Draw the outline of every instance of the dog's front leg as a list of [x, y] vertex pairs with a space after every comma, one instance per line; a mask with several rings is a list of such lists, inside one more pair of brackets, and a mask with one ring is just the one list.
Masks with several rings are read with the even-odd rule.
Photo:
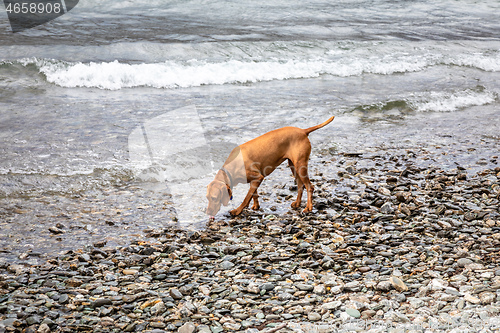
[[252, 180], [250, 183], [250, 188], [244, 200], [241, 205], [237, 208], [233, 210], [229, 211], [232, 216], [236, 216], [240, 214], [241, 214], [242, 210], [247, 207], [257, 191], [258, 188], [262, 182], [264, 178], [261, 174], [257, 179]]
[[252, 197], [254, 202], [253, 207], [252, 205], [252, 210], [258, 210], [260, 209], [260, 205], [258, 199], [259, 195], [258, 194], [258, 190], [256, 189]]

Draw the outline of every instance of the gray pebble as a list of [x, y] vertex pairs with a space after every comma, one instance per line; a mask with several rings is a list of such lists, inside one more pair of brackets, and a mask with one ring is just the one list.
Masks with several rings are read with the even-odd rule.
[[170, 295], [173, 299], [178, 300], [182, 299], [183, 297], [182, 293], [176, 288], [171, 288], [169, 292]]
[[473, 261], [467, 258], [461, 258], [457, 260], [457, 265], [460, 267], [464, 267], [472, 263], [473, 263]]

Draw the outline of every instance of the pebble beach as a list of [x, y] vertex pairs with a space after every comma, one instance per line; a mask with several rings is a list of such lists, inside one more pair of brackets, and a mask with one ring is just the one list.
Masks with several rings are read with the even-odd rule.
[[[500, 326], [500, 221], [499, 216], [500, 168], [487, 169], [471, 174], [462, 168], [444, 170], [434, 167], [418, 168], [418, 160], [430, 157], [420, 151], [399, 150], [385, 153], [343, 153], [322, 164], [336, 167], [337, 174], [331, 178], [318, 172], [311, 177], [316, 189], [313, 213], [306, 215], [290, 210], [278, 215], [276, 206], [288, 206], [296, 192], [294, 183], [268, 185], [277, 193], [277, 200], [267, 212], [246, 210], [239, 218], [222, 217], [201, 230], [185, 230], [173, 227], [144, 230], [144, 235], [127, 246], [109, 247], [102, 241], [43, 260], [34, 266], [26, 263], [30, 253], [22, 254], [17, 262], [0, 262], [0, 332], [178, 332], [182, 333], [257, 332], [496, 332]], [[331, 185], [338, 190], [333, 194], [329, 189]]]

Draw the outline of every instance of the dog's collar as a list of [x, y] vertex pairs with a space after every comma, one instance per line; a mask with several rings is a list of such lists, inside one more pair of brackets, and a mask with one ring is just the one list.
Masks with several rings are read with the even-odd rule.
[[231, 175], [228, 170], [223, 167], [221, 167], [220, 170], [222, 170], [227, 176], [229, 180], [229, 184], [228, 184], [230, 187], [232, 191], [233, 185], [233, 180]]
[[[227, 169], [223, 167], [221, 167], [220, 170], [224, 172], [227, 176], [229, 180], [229, 184], [228, 184], [230, 188], [230, 189], [232, 193], [233, 184], [233, 180], [231, 175]], [[232, 200], [232, 196], [231, 194], [231, 198]]]

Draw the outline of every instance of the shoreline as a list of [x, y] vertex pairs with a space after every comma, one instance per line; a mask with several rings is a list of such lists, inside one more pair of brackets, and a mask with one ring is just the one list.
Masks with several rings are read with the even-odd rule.
[[[96, 169], [91, 174], [68, 176], [59, 176], [32, 174], [3, 174], [4, 188], [14, 192], [0, 193], [0, 216], [4, 219], [0, 232], [0, 261], [5, 260], [16, 262], [20, 259], [26, 259], [33, 264], [46, 260], [44, 256], [71, 249], [83, 247], [96, 241], [106, 241], [109, 246], [125, 246], [138, 238], [144, 239], [148, 233], [177, 224], [186, 229], [200, 230], [204, 228], [204, 222], [188, 223], [177, 223], [174, 204], [166, 183], [141, 183], [134, 180], [125, 160], [122, 168]], [[328, 185], [327, 192], [336, 193], [338, 174], [348, 164], [356, 163], [358, 168], [366, 168], [374, 172], [381, 166], [377, 178], [391, 170], [401, 169], [406, 163], [421, 168], [440, 168], [446, 172], [457, 168], [471, 176], [485, 169], [493, 169], [499, 165], [498, 111], [492, 106], [470, 107], [456, 112], [440, 112], [388, 115], [382, 120], [378, 114], [368, 114], [364, 117], [354, 116], [337, 117], [330, 131], [318, 131], [311, 139], [313, 147], [310, 164], [311, 177], [322, 174], [316, 181]], [[276, 201], [282, 199], [278, 194], [280, 188], [286, 188], [293, 183], [288, 169], [282, 166], [265, 180], [261, 188], [267, 201], [263, 201], [263, 213], [283, 215], [289, 211], [289, 203]], [[236, 187], [234, 205], [245, 193], [245, 186]], [[221, 211], [219, 218], [229, 220], [227, 211]], [[266, 123], [262, 131], [266, 131], [270, 125]], [[343, 156], [355, 152], [357, 156]]]
[[[369, 332], [385, 332], [392, 328], [412, 327], [417, 333], [429, 329], [448, 331], [446, 327], [462, 332], [477, 323], [485, 323], [484, 332], [493, 332], [500, 325], [497, 320], [500, 313], [500, 221], [498, 207], [500, 191], [500, 168], [485, 169], [472, 176], [462, 167], [445, 170], [432, 166], [418, 166], [419, 158], [433, 157], [400, 148], [397, 153], [339, 154], [322, 164], [334, 164], [335, 168], [315, 162], [311, 169], [311, 179], [316, 188], [313, 213], [304, 216], [296, 212], [280, 211], [281, 207], [288, 207], [295, 192], [292, 183], [267, 182], [263, 195], [268, 192], [263, 211], [246, 211], [238, 218], [217, 220], [205, 230], [182, 230], [171, 227], [149, 231], [147, 240], [143, 237], [127, 246], [112, 247], [97, 239], [93, 245], [30, 265], [4, 262], [0, 263], [0, 331], [65, 332], [85, 331], [104, 332], [164, 331], [197, 332], [247, 331], [308, 332], [346, 328], [348, 324], [371, 326]], [[324, 178], [321, 169], [337, 170], [335, 177]]]

